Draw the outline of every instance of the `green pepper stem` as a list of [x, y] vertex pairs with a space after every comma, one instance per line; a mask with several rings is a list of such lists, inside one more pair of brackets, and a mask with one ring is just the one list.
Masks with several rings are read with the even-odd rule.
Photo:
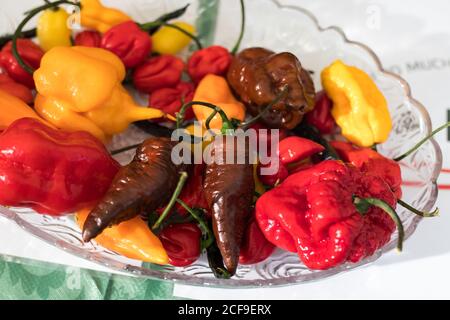
[[[233, 129], [234, 127], [232, 123], [229, 119], [224, 111], [219, 107], [211, 103], [199, 101], [191, 101], [191, 102], [184, 104], [176, 115], [176, 128], [179, 129], [184, 121], [186, 111], [190, 108], [195, 105], [200, 105], [209, 108], [213, 110], [213, 117], [218, 113], [221, 117], [223, 122], [223, 129]], [[210, 118], [212, 119], [211, 115], [207, 118], [207, 123], [204, 124], [209, 131], [209, 126]]]
[[184, 186], [188, 177], [188, 173], [184, 171], [180, 173], [180, 177], [176, 188], [174, 191], [170, 200], [166, 207], [158, 219], [152, 227], [153, 230], [158, 229], [161, 224], [166, 218], [168, 214], [169, 214], [176, 202], [176, 201], [181, 193]]
[[395, 223], [397, 227], [398, 231], [398, 236], [397, 249], [401, 252], [403, 248], [403, 243], [405, 235], [403, 226], [402, 222], [400, 218], [394, 209], [388, 204], [384, 201], [376, 198], [364, 198], [354, 197], [354, 203], [358, 211], [363, 215], [365, 215], [370, 207], [373, 206], [377, 207], [381, 209], [387, 213]]
[[18, 26], [12, 38], [12, 53], [18, 63], [25, 71], [31, 75], [36, 71], [31, 67], [23, 60], [18, 52], [17, 45], [17, 41], [22, 35], [22, 30], [29, 21], [36, 15], [42, 11], [53, 8], [57, 7], [63, 4], [67, 4], [79, 7], [82, 6], [78, 3], [66, 0], [59, 0], [61, 1], [51, 2], [31, 10]]
[[241, 20], [241, 28], [239, 37], [236, 44], [235, 45], [231, 52], [234, 56], [237, 53], [240, 47], [245, 31], [246, 17], [246, 13], [244, 0], [240, 0], [241, 12], [242, 13]]
[[419, 142], [412, 148], [401, 156], [395, 158], [394, 161], [395, 161], [399, 162], [413, 153], [417, 150], [430, 139], [435, 135], [441, 131], [445, 129], [450, 127], [450, 122], [447, 123], [443, 125], [431, 132], [431, 134], [430, 134], [424, 138]]
[[399, 205], [419, 216], [426, 218], [435, 217], [439, 216], [440, 212], [438, 207], [434, 211], [430, 212], [421, 211], [413, 207], [400, 199], [397, 200], [397, 201]]
[[207, 236], [206, 240], [202, 243], [202, 250], [208, 248], [212, 244], [214, 240], [214, 236], [211, 230], [208, 226], [206, 222], [196, 213], [194, 209], [190, 208], [185, 202], [180, 199], [175, 200], [197, 221], [200, 226], [202, 230]]
[[272, 108], [282, 100], [287, 94], [289, 90], [288, 85], [285, 85], [280, 93], [278, 93], [274, 100], [261, 110], [258, 115], [257, 115], [251, 119], [245, 122], [241, 123], [240, 128], [244, 129], [244, 130], [249, 128], [252, 125], [258, 121], [264, 114], [264, 113]]
[[[22, 38], [32, 38], [36, 37], [37, 33], [37, 29], [35, 28], [28, 30], [22, 32]], [[15, 34], [7, 34], [0, 37], [0, 48], [2, 48], [7, 42], [11, 41], [14, 35]]]
[[166, 14], [164, 14], [155, 20], [156, 21], [146, 23], [144, 24], [140, 24], [140, 27], [144, 30], [150, 34], [153, 34], [163, 25], [161, 24], [177, 18], [183, 15], [186, 11], [190, 5], [191, 4], [188, 4], [181, 8]]

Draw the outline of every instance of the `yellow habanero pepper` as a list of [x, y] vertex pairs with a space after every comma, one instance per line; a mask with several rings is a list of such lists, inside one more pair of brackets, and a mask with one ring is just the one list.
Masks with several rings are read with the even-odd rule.
[[69, 14], [65, 10], [61, 8], [54, 9], [49, 9], [44, 11], [40, 17], [37, 24], [37, 35], [39, 42], [40, 47], [46, 52], [54, 47], [61, 46], [65, 46], [67, 47], [71, 46], [71, 31], [68, 26], [67, 22], [69, 18]]
[[388, 139], [392, 127], [392, 123], [386, 99], [368, 74], [361, 70], [355, 67], [346, 65], [341, 61], [337, 60], [323, 71], [321, 75], [323, 87], [327, 94], [333, 101], [332, 115], [342, 131], [342, 135], [347, 138], [350, 142], [362, 147], [369, 147], [377, 143], [382, 143]]
[[[215, 75], [209, 74], [201, 80], [195, 92], [194, 101], [198, 101], [207, 102], [215, 105], [222, 109], [230, 120], [235, 119], [241, 121], [245, 120], [245, 112], [246, 114], [245, 106], [234, 97], [228, 84], [225, 78]], [[204, 127], [206, 121], [213, 111], [212, 109], [204, 106], [194, 105], [193, 108], [196, 118]], [[222, 120], [219, 114], [216, 114], [210, 123], [210, 129], [222, 129]]]
[[[156, 33], [152, 35], [153, 52], [154, 51], [161, 54], [171, 54], [173, 55], [178, 53], [188, 46], [192, 39], [190, 37], [176, 29], [168, 26], [162, 26]], [[192, 34], [196, 33], [195, 27], [187, 23], [183, 22], [176, 22], [172, 24]]]
[[101, 4], [100, 0], [81, 0], [81, 25], [87, 28], [95, 29], [101, 33], [105, 33], [112, 27], [121, 23], [132, 20], [128, 15], [117, 9], [111, 8], [106, 7]]
[[[169, 263], [168, 256], [159, 238], [153, 234], [146, 223], [140, 217], [136, 217], [132, 219], [106, 229], [98, 236], [95, 238], [96, 242], [107, 249], [118, 253], [129, 258], [157, 264], [164, 265]], [[91, 210], [87, 209], [78, 212], [76, 215], [76, 220], [81, 230]]]
[[118, 57], [109, 51], [99, 48], [77, 47], [55, 47], [46, 53], [42, 59], [40, 68], [33, 74], [38, 94], [35, 103], [35, 110], [45, 119], [58, 128], [70, 131], [85, 131], [89, 132], [104, 142], [108, 141], [112, 135], [123, 132], [134, 121], [165, 117], [164, 113], [157, 109], [137, 106], [132, 98], [124, 88], [121, 83], [125, 77], [125, 67]]
[[24, 102], [18, 98], [6, 92], [7, 91], [0, 90], [0, 131], [6, 129], [10, 124], [19, 119], [24, 118], [33, 118], [38, 120], [48, 125], [48, 123], [37, 115], [34, 110], [30, 107]]

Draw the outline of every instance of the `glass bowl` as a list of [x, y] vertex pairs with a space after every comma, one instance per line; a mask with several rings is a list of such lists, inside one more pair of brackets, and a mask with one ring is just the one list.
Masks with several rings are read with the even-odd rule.
[[[384, 70], [378, 58], [372, 50], [365, 45], [348, 40], [340, 28], [334, 27], [322, 29], [312, 14], [298, 7], [284, 6], [275, 0], [246, 0], [247, 10], [246, 31], [242, 47], [261, 46], [277, 51], [289, 51], [297, 55], [305, 67], [312, 70], [316, 88], [320, 88], [320, 71], [334, 60], [339, 59], [363, 69], [371, 75], [388, 100], [390, 110], [393, 117], [394, 128], [388, 141], [379, 147], [379, 151], [389, 157], [396, 157], [432, 131], [430, 118], [425, 108], [412, 97], [408, 84], [400, 77]], [[99, 246], [94, 242], [86, 244], [82, 242], [80, 231], [71, 216], [56, 218], [37, 214], [29, 209], [0, 207], [0, 214], [14, 221], [31, 234], [67, 252], [115, 270], [139, 276], [172, 281], [192, 285], [238, 288], [247, 287], [263, 287], [296, 284], [321, 279], [365, 265], [374, 261], [384, 253], [396, 247], [397, 234], [393, 235], [390, 242], [372, 256], [356, 264], [348, 263], [327, 271], [312, 271], [306, 268], [295, 254], [278, 251], [267, 260], [256, 265], [239, 267], [236, 276], [229, 280], [215, 279], [210, 271], [205, 256], [189, 267], [179, 268], [147, 264], [118, 255]], [[403, 186], [404, 200], [421, 210], [431, 210], [437, 197], [436, 181], [441, 168], [442, 157], [439, 145], [432, 139], [421, 148], [402, 162], [403, 179], [408, 182]], [[240, 9], [237, 0], [219, 2], [199, 0], [193, 2], [184, 20], [196, 21], [204, 41], [232, 47], [239, 32]], [[120, 6], [139, 21], [151, 20], [163, 13], [184, 5], [186, 1], [170, 0], [136, 0], [123, 2], [106, 1]], [[116, 137], [110, 148], [115, 149], [144, 139], [147, 135], [133, 126], [126, 133]], [[421, 219], [399, 206], [398, 211], [405, 226], [406, 238], [412, 235]], [[12, 18], [8, 12], [1, 12], [12, 25], [1, 24], [2, 32], [11, 31], [19, 18]], [[126, 164], [133, 152], [120, 155], [119, 161]]]

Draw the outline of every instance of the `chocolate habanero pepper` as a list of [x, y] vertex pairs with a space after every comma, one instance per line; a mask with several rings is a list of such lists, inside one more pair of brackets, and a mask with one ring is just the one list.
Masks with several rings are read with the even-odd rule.
[[[307, 70], [303, 69], [299, 60], [293, 54], [286, 52], [277, 54], [264, 48], [250, 48], [244, 50], [234, 57], [227, 75], [228, 81], [236, 94], [254, 116], [259, 114], [264, 110], [261, 117], [263, 122], [271, 128], [279, 128], [292, 129], [302, 121], [304, 114], [311, 111], [314, 107], [315, 101], [315, 91], [313, 82]], [[274, 104], [269, 110], [265, 110], [266, 106], [273, 102], [287, 86], [288, 94]]]
[[195, 83], [199, 83], [206, 75], [211, 74], [225, 77], [232, 60], [232, 56], [230, 52], [226, 48], [219, 46], [211, 46], [198, 51], [197, 49], [189, 59], [187, 65], [187, 70], [189, 75], [194, 82]]
[[397, 200], [387, 183], [380, 177], [364, 173], [352, 166], [347, 165], [340, 161], [328, 160], [306, 170], [301, 171], [290, 176], [280, 185], [262, 195], [256, 203], [256, 217], [262, 231], [267, 239], [280, 248], [297, 253], [302, 261], [308, 268], [324, 270], [337, 266], [347, 261], [356, 262], [372, 254], [388, 242], [397, 225], [399, 232], [399, 249], [401, 249], [404, 234], [401, 222], [394, 210]]
[[103, 144], [87, 132], [79, 132], [69, 133], [51, 128], [35, 119], [23, 118], [10, 125], [0, 136], [0, 200], [0, 204], [6, 206], [30, 207], [40, 213], [55, 215], [59, 215], [72, 212], [94, 204], [105, 194], [120, 165], [110, 156]]
[[89, 241], [101, 233], [104, 229], [116, 225], [140, 215], [143, 211], [152, 212], [168, 202], [177, 186], [181, 173], [187, 170], [184, 164], [177, 165], [173, 163], [171, 157], [172, 149], [175, 143], [168, 138], [150, 138], [143, 143], [137, 150], [133, 161], [120, 169], [105, 195], [91, 212], [87, 218], [83, 228], [83, 237], [84, 241]]
[[[35, 86], [33, 76], [22, 68], [12, 53], [12, 43], [10, 40], [3, 48], [0, 54], [0, 63], [7, 72], [10, 77], [17, 82], [27, 86], [29, 88], [33, 90]], [[18, 53], [25, 63], [35, 69], [39, 68], [41, 60], [44, 54], [43, 50], [31, 40], [27, 39], [17, 39], [17, 45]]]
[[152, 45], [151, 37], [145, 32], [133, 21], [127, 21], [110, 28], [103, 36], [101, 42], [101, 47], [114, 53], [122, 60], [126, 68], [134, 68], [143, 62], [151, 53]]
[[172, 55], [160, 55], [162, 56], [153, 57], [147, 60], [135, 69], [133, 75], [133, 85], [140, 91], [146, 93], [151, 93], [162, 88], [172, 88], [180, 83], [182, 74], [184, 69], [184, 62], [180, 59]]
[[102, 36], [99, 32], [90, 30], [84, 30], [76, 35], [74, 40], [75, 46], [94, 47], [100, 47]]

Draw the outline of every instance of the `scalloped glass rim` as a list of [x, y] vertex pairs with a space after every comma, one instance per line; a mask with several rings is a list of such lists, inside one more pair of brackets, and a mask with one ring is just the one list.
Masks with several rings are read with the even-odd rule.
[[[158, 270], [135, 266], [93, 252], [82, 250], [78, 247], [68, 242], [55, 238], [51, 233], [46, 232], [21, 218], [19, 214], [5, 207], [0, 207], [0, 214], [14, 221], [25, 230], [44, 241], [67, 252], [120, 272], [125, 272], [138, 276], [177, 282], [189, 285], [234, 288], [265, 287], [289, 285], [313, 281], [321, 279], [368, 264], [378, 259], [382, 254], [395, 248], [395, 242], [391, 242], [373, 255], [356, 264], [346, 264], [329, 270], [314, 272], [304, 275], [297, 275], [280, 278], [251, 280], [234, 278], [228, 280], [198, 277], [174, 272], [163, 272]], [[384, 69], [377, 55], [368, 47], [361, 43], [348, 40], [341, 28], [335, 26], [324, 28], [320, 26], [315, 16], [305, 9], [295, 6], [282, 4], [276, 0], [264, 0], [274, 4], [280, 10], [289, 10], [301, 13], [307, 18], [311, 20], [320, 33], [333, 31], [341, 37], [345, 45], [351, 45], [363, 50], [376, 65], [376, 74], [391, 78], [400, 84], [404, 91], [404, 98], [420, 115], [421, 125], [424, 133], [430, 133], [432, 129], [430, 117], [423, 105], [412, 97], [410, 88], [407, 82], [399, 76]], [[438, 190], [436, 183], [442, 164], [442, 154], [439, 146], [433, 138], [430, 143], [435, 162], [434, 166], [430, 175], [432, 187], [427, 201], [423, 206], [423, 210], [430, 210], [436, 202]], [[413, 234], [421, 218], [416, 216], [405, 231], [407, 239]]]

